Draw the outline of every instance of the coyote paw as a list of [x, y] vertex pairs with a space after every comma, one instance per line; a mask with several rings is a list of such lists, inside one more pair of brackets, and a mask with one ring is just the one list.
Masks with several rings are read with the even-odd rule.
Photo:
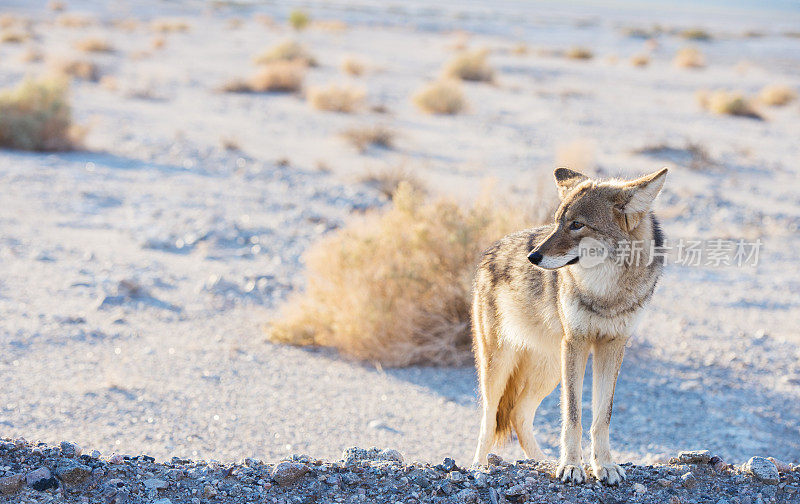
[[598, 481], [607, 485], [612, 486], [618, 485], [621, 482], [627, 477], [624, 469], [618, 465], [613, 463], [609, 463], [607, 464], [593, 464], [593, 472]]
[[578, 465], [572, 465], [563, 463], [558, 466], [556, 475], [563, 483], [570, 483], [570, 482], [578, 484], [583, 483], [586, 479], [586, 475], [583, 469]]

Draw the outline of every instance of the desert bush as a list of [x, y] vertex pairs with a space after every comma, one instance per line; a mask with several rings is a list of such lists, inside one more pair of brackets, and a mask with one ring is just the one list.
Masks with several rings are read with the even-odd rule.
[[302, 30], [306, 28], [310, 23], [310, 19], [309, 15], [305, 12], [299, 9], [295, 9], [290, 13], [289, 18], [289, 24], [296, 30]]
[[759, 101], [767, 105], [774, 106], [782, 106], [792, 102], [797, 98], [797, 92], [792, 87], [784, 85], [767, 85], [759, 92]]
[[673, 64], [678, 67], [685, 68], [700, 68], [705, 67], [706, 63], [705, 58], [701, 52], [697, 48], [691, 47], [685, 47], [678, 50], [673, 60]]
[[689, 40], [707, 41], [711, 39], [711, 36], [709, 32], [703, 29], [699, 28], [692, 28], [683, 30], [678, 34], [683, 38]]
[[763, 118], [754, 107], [752, 101], [739, 92], [732, 92], [724, 90], [709, 91], [701, 90], [696, 93], [696, 97], [700, 106], [715, 114], [739, 116], [759, 119]]
[[99, 71], [96, 64], [87, 60], [61, 59], [50, 61], [49, 65], [54, 72], [62, 75], [90, 81], [97, 81], [99, 78]]
[[163, 33], [177, 33], [190, 31], [191, 26], [187, 21], [177, 18], [161, 18], [151, 21], [151, 29], [156, 32]]
[[362, 88], [346, 85], [330, 84], [326, 86], [318, 86], [310, 89], [307, 98], [312, 107], [319, 110], [348, 113], [352, 113], [359, 109], [364, 105], [366, 94]]
[[299, 91], [302, 87], [306, 68], [304, 64], [294, 61], [277, 61], [263, 66], [248, 80], [234, 80], [222, 86], [221, 91], [226, 92], [292, 92]]
[[522, 56], [527, 55], [530, 51], [530, 50], [527, 44], [521, 42], [516, 44], [510, 49], [510, 53], [515, 55]]
[[361, 152], [364, 152], [368, 147], [373, 146], [388, 148], [392, 148], [395, 135], [394, 131], [382, 125], [375, 125], [375, 126], [351, 128], [343, 132], [342, 136], [346, 139]]
[[49, 78], [37, 80], [30, 79], [23, 81], [17, 88], [0, 91], [0, 146], [7, 148], [38, 151], [70, 150], [76, 146], [75, 130], [72, 123], [71, 110], [68, 99], [68, 81], [62, 78]]
[[639, 67], [645, 67], [650, 63], [650, 59], [648, 55], [644, 54], [639, 54], [631, 57], [630, 61], [632, 66]]
[[590, 49], [583, 47], [575, 46], [570, 48], [566, 51], [565, 55], [568, 59], [585, 60], [593, 59], [594, 55]]
[[53, 11], [58, 12], [62, 11], [66, 9], [66, 5], [64, 2], [57, 0], [52, 0], [47, 3], [47, 7], [48, 9]]
[[459, 54], [444, 67], [443, 74], [444, 78], [452, 78], [470, 81], [491, 81], [494, 75], [494, 71], [487, 61], [489, 51], [485, 49], [480, 50], [464, 51]]
[[365, 70], [365, 65], [363, 61], [356, 57], [352, 56], [345, 56], [342, 60], [340, 67], [342, 71], [346, 74], [354, 76], [362, 76]]
[[59, 26], [70, 28], [85, 28], [96, 24], [96, 19], [88, 16], [76, 14], [65, 13], [58, 16], [55, 23]]
[[88, 37], [75, 42], [75, 48], [81, 51], [88, 52], [112, 52], [113, 48], [107, 40], [99, 37]]
[[348, 356], [380, 363], [386, 366], [402, 366], [414, 364], [459, 365], [471, 362], [470, 321], [471, 287], [476, 266], [485, 248], [508, 232], [526, 227], [524, 213], [495, 204], [479, 203], [468, 209], [448, 200], [427, 201], [404, 182], [395, 192], [391, 207], [383, 213], [372, 213], [325, 237], [305, 253], [307, 289], [289, 300], [271, 326], [268, 335], [272, 341], [291, 344], [332, 346]]
[[348, 27], [347, 23], [341, 20], [330, 19], [328, 20], [317, 20], [311, 23], [311, 28], [323, 31], [338, 32], [345, 31]]
[[291, 40], [286, 40], [270, 47], [266, 50], [253, 58], [254, 63], [259, 64], [267, 64], [279, 61], [299, 61], [308, 66], [316, 66], [316, 60], [302, 45], [295, 41]]
[[41, 61], [43, 58], [41, 51], [35, 47], [27, 47], [19, 56], [19, 61], [23, 63], [32, 63]]
[[163, 49], [166, 45], [166, 41], [165, 37], [161, 36], [155, 36], [151, 41], [151, 48], [155, 50]]
[[412, 100], [417, 107], [424, 112], [432, 114], [446, 114], [450, 115], [459, 113], [465, 109], [467, 104], [462, 88], [457, 81], [451, 80], [439, 80], [426, 85], [413, 95]]
[[427, 194], [427, 186], [417, 177], [402, 164], [378, 170], [371, 169], [365, 172], [358, 180], [363, 183], [373, 187], [379, 191], [390, 201], [394, 196], [401, 184], [408, 184], [413, 192], [421, 196]]

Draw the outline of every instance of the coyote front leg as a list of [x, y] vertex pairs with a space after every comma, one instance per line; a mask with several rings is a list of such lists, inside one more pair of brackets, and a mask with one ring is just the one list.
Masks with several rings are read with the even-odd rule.
[[572, 338], [567, 334], [562, 341], [561, 348], [561, 371], [562, 375], [561, 390], [562, 425], [560, 462], [556, 476], [565, 482], [583, 483], [586, 478], [582, 465], [581, 442], [582, 429], [581, 418], [582, 407], [581, 402], [583, 379], [588, 356], [589, 344], [582, 338]]
[[598, 481], [614, 486], [626, 478], [625, 470], [611, 460], [609, 437], [609, 426], [612, 413], [613, 398], [617, 379], [624, 353], [626, 338], [615, 338], [615, 339], [597, 341], [594, 345], [593, 372], [593, 419], [590, 431], [592, 446], [592, 458], [591, 463], [593, 472]]

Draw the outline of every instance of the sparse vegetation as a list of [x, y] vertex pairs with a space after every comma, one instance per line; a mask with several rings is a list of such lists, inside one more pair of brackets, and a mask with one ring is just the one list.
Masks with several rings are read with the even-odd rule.
[[41, 51], [34, 47], [28, 47], [21, 53], [19, 57], [19, 61], [23, 63], [30, 63], [42, 61], [43, 57]]
[[96, 20], [94, 18], [77, 14], [65, 13], [58, 16], [55, 23], [59, 26], [71, 28], [85, 28], [96, 24]]
[[360, 152], [364, 152], [369, 146], [375, 146], [385, 148], [392, 148], [395, 135], [394, 131], [382, 125], [375, 125], [375, 126], [351, 128], [343, 132], [341, 135], [357, 148]]
[[679, 33], [680, 37], [689, 40], [706, 41], [712, 38], [709, 32], [703, 29], [699, 28], [691, 28], [683, 30]]
[[286, 40], [275, 45], [253, 58], [255, 64], [267, 64], [279, 61], [299, 61], [308, 66], [316, 66], [316, 60], [302, 45], [295, 41], [291, 40]]
[[36, 80], [26, 80], [14, 89], [0, 91], [0, 146], [7, 148], [38, 151], [70, 150], [76, 146], [75, 130], [72, 123], [71, 110], [68, 99], [68, 82], [61, 77]]
[[678, 50], [673, 60], [674, 65], [681, 68], [702, 68], [706, 66], [705, 56], [696, 48], [692, 47], [685, 47]]
[[420, 364], [450, 365], [467, 363], [471, 361], [469, 316], [474, 268], [485, 248], [506, 233], [528, 226], [523, 212], [513, 211], [500, 205], [479, 203], [466, 209], [449, 200], [427, 201], [407, 183], [402, 183], [395, 192], [392, 206], [383, 214], [373, 213], [326, 237], [306, 253], [307, 285], [305, 292], [290, 299], [270, 328], [269, 337], [272, 341], [300, 345], [323, 345], [338, 348], [343, 354], [389, 366]]
[[17, 44], [25, 42], [30, 38], [30, 33], [24, 31], [11, 29], [0, 33], [0, 43], [10, 43]]
[[370, 170], [360, 177], [359, 181], [375, 188], [381, 192], [387, 199], [391, 200], [401, 184], [407, 184], [416, 195], [423, 196], [428, 192], [424, 183], [402, 164], [379, 170]]
[[568, 59], [585, 60], [593, 59], [594, 55], [590, 49], [583, 47], [575, 46], [570, 48], [566, 51], [565, 55]]
[[157, 50], [164, 48], [166, 44], [166, 40], [164, 36], [155, 36], [151, 41], [151, 45], [152, 49]]
[[249, 80], [234, 80], [222, 86], [221, 91], [226, 92], [298, 92], [302, 87], [305, 75], [305, 65], [296, 61], [277, 61], [261, 67]]
[[459, 54], [451, 61], [446, 65], [443, 71], [443, 76], [447, 78], [452, 78], [470, 81], [493, 81], [494, 72], [487, 60], [489, 52], [486, 48], [480, 50], [464, 51]]
[[450, 80], [439, 80], [426, 85], [413, 95], [412, 100], [417, 107], [424, 112], [432, 114], [445, 114], [449, 115], [456, 114], [463, 111], [466, 107], [467, 103], [462, 89], [458, 81]]
[[97, 81], [99, 78], [99, 71], [96, 64], [87, 60], [66, 59], [50, 60], [49, 65], [54, 72], [67, 76], [89, 81]]
[[511, 47], [511, 54], [515, 54], [518, 56], [524, 56], [530, 52], [530, 49], [526, 43], [521, 42]]
[[645, 54], [639, 54], [631, 57], [630, 61], [632, 66], [639, 67], [644, 67], [650, 64], [650, 57]]
[[686, 166], [689, 169], [698, 171], [711, 169], [717, 167], [718, 164], [703, 146], [694, 142], [687, 141], [684, 146], [678, 147], [665, 143], [661, 143], [647, 146], [634, 150], [633, 153], [652, 157], [657, 159], [670, 161], [678, 165]]
[[797, 98], [797, 92], [792, 87], [784, 85], [767, 85], [759, 92], [759, 100], [760, 102], [770, 106], [783, 106], [789, 104]]
[[52, 0], [47, 3], [47, 8], [52, 11], [57, 12], [58, 12], [62, 11], [66, 9], [66, 5], [64, 2], [57, 0]]
[[364, 62], [360, 59], [354, 56], [345, 56], [342, 60], [340, 67], [342, 71], [346, 74], [354, 76], [361, 76], [365, 71], [365, 66]]
[[347, 85], [331, 84], [327, 86], [318, 86], [310, 89], [307, 98], [312, 107], [319, 110], [347, 113], [352, 113], [363, 107], [367, 95], [363, 89]]
[[296, 30], [302, 30], [306, 28], [309, 24], [311, 20], [308, 14], [304, 11], [296, 9], [290, 13], [289, 18], [289, 22], [290, 26]]
[[113, 48], [107, 40], [99, 37], [88, 37], [75, 42], [75, 48], [81, 51], [88, 52], [112, 52]]
[[697, 92], [696, 97], [700, 106], [714, 114], [739, 116], [757, 119], [764, 119], [754, 107], [752, 101], [739, 92], [732, 92], [724, 90], [707, 91], [703, 90]]
[[159, 18], [161, 19], [156, 19], [151, 22], [151, 29], [156, 32], [161, 33], [180, 33], [189, 31], [191, 27], [187, 21], [176, 18]]

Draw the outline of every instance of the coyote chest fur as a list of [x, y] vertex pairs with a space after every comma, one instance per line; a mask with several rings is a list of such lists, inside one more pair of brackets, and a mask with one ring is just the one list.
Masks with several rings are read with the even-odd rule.
[[[489, 450], [515, 430], [526, 456], [535, 459], [545, 458], [533, 435], [534, 412], [545, 397], [561, 382], [562, 426], [560, 462], [557, 475], [564, 481], [585, 481], [581, 452], [581, 395], [584, 373], [589, 351], [594, 353], [591, 440], [591, 467], [597, 480], [614, 485], [625, 479], [625, 471], [610, 459], [609, 432], [614, 390], [626, 342], [654, 290], [663, 267], [663, 259], [657, 252], [663, 244], [663, 236], [650, 206], [665, 182], [666, 169], [633, 181], [598, 181], [562, 167], [554, 172], [561, 202], [552, 224], [506, 236], [486, 251], [476, 274], [472, 318], [475, 356], [479, 371], [483, 410], [480, 435], [474, 463], [485, 463]], [[599, 260], [583, 261], [586, 244], [602, 252]]]

